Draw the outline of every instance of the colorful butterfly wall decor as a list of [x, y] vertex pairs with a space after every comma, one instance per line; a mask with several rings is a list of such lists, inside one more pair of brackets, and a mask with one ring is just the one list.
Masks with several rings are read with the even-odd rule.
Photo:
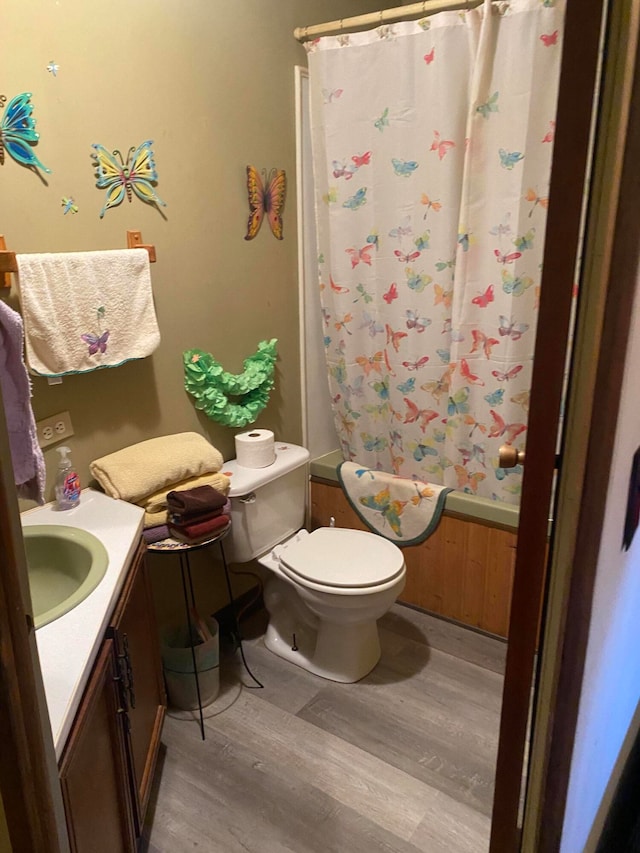
[[39, 135], [35, 129], [35, 120], [32, 116], [33, 106], [30, 102], [31, 93], [21, 93], [13, 98], [7, 103], [6, 96], [0, 95], [0, 108], [4, 109], [0, 124], [0, 165], [4, 165], [5, 151], [18, 163], [27, 167], [35, 167], [49, 174], [51, 170], [42, 164], [31, 147], [38, 143]]
[[99, 215], [102, 219], [107, 210], [120, 204], [126, 197], [130, 203], [134, 193], [141, 200], [147, 203], [167, 206], [157, 194], [154, 187], [158, 180], [151, 140], [147, 140], [136, 147], [130, 147], [125, 158], [117, 148], [110, 152], [101, 144], [93, 144], [94, 151], [93, 156], [96, 179], [96, 186], [100, 189], [106, 189], [106, 200]]
[[282, 216], [286, 195], [286, 171], [272, 168], [267, 176], [266, 168], [262, 170], [262, 176], [254, 166], [246, 166], [248, 198], [250, 212], [247, 224], [247, 232], [244, 240], [253, 240], [259, 232], [263, 220], [266, 215], [271, 230], [275, 238], [279, 240], [283, 240], [283, 225]]

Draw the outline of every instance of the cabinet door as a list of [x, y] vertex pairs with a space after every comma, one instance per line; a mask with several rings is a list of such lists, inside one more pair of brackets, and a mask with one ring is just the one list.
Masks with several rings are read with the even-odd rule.
[[145, 558], [145, 548], [142, 544], [135, 557], [122, 594], [111, 623], [111, 629], [123, 679], [123, 693], [127, 697], [128, 715], [129, 761], [137, 833], [140, 834], [150, 792], [159, 746], [166, 705], [158, 632], [152, 595]]
[[131, 817], [130, 791], [123, 730], [119, 718], [122, 714], [116, 682], [116, 665], [112, 640], [106, 640], [103, 644], [83, 699], [60, 765], [60, 779], [72, 853], [129, 853], [135, 849], [134, 829]]

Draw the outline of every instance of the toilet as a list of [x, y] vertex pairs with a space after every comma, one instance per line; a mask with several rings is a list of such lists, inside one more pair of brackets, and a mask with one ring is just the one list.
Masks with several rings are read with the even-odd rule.
[[404, 588], [406, 572], [402, 551], [390, 541], [376, 534], [344, 528], [324, 527], [309, 533], [303, 529], [308, 478], [307, 474], [308, 450], [295, 445], [276, 442], [276, 461], [265, 468], [252, 469], [240, 466], [235, 459], [225, 463], [222, 471], [231, 476], [231, 532], [224, 545], [229, 562], [244, 563], [255, 558], [269, 571], [263, 597], [269, 617], [264, 643], [273, 653], [321, 677], [347, 683], [358, 681], [370, 672], [381, 658], [377, 620], [387, 612]]

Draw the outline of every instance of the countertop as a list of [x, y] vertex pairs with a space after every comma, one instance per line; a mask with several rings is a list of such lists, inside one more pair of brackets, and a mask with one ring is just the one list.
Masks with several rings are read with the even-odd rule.
[[125, 571], [138, 546], [142, 530], [143, 510], [130, 503], [113, 499], [102, 493], [91, 489], [83, 489], [79, 506], [62, 512], [52, 504], [26, 511], [20, 515], [23, 527], [40, 524], [57, 524], [77, 527], [93, 533], [104, 545], [108, 553], [109, 563], [104, 578], [86, 599], [62, 617], [36, 630], [36, 639], [57, 760], [61, 756], [94, 662], [125, 579]]

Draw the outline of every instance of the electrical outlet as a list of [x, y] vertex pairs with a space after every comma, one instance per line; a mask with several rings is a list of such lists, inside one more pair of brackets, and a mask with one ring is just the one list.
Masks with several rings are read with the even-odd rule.
[[74, 432], [72, 426], [69, 412], [63, 412], [39, 421], [36, 424], [39, 447], [44, 448], [73, 436]]

